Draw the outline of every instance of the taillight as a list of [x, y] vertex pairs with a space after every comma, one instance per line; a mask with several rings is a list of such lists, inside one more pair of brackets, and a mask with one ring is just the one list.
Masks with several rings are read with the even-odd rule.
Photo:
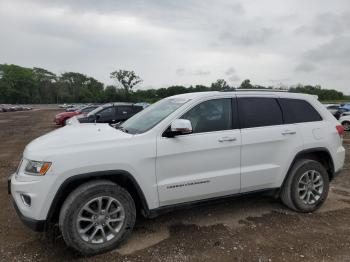
[[345, 131], [343, 126], [341, 125], [337, 125], [336, 128], [339, 135], [339, 136], [343, 136]]

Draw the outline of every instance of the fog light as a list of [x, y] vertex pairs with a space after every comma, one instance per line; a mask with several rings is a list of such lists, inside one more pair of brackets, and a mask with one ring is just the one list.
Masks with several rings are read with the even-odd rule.
[[25, 194], [22, 194], [20, 195], [23, 203], [27, 206], [31, 206], [31, 197]]

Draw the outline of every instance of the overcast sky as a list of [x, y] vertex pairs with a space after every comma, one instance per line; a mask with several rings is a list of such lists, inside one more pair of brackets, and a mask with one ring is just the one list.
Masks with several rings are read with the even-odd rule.
[[82, 0], [51, 1], [37, 0], [0, 0], [0, 63], [17, 64], [29, 67], [42, 67], [57, 73], [72, 71], [80, 72], [94, 77], [107, 84], [112, 83], [108, 74], [117, 69], [132, 69], [145, 80], [139, 88], [157, 88], [177, 84], [184, 85], [209, 84], [220, 78], [224, 78], [230, 85], [237, 86], [246, 78], [250, 78], [253, 84], [270, 85], [320, 84], [323, 88], [335, 88], [350, 95], [350, 0], [246, 0], [242, 1], [226, 0], [204, 0], [192, 1], [178, 0], [134, 1], [102, 0], [98, 1]]

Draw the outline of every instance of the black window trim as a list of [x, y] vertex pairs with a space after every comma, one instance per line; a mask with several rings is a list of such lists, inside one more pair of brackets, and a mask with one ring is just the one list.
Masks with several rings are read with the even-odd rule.
[[[232, 118], [231, 125], [231, 129], [222, 130], [216, 131], [203, 132], [199, 133], [195, 133], [185, 134], [177, 136], [178, 137], [184, 137], [196, 135], [208, 134], [216, 132], [230, 131], [235, 130], [240, 130], [240, 126], [238, 112], [237, 96], [232, 96], [234, 97], [220, 97], [205, 99], [207, 100], [202, 100], [190, 107], [183, 113], [178, 117], [174, 118], [171, 122], [176, 119], [181, 119], [182, 116], [191, 110], [198, 105], [205, 102], [213, 100], [226, 99], [230, 99], [231, 101], [231, 108]], [[166, 139], [168, 138], [164, 135], [170, 127], [171, 123], [170, 124], [170, 125], [161, 132], [161, 137]], [[236, 102], [236, 106], [235, 106], [234, 106], [234, 102]], [[234, 107], [237, 109], [233, 110]], [[238, 122], [233, 122], [236, 121]]]

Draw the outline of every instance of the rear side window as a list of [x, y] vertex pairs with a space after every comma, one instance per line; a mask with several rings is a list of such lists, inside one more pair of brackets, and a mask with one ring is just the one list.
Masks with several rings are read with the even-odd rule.
[[323, 120], [319, 113], [315, 110], [311, 104], [304, 100], [297, 99], [293, 99], [281, 98], [279, 101], [283, 111], [284, 121], [286, 124], [297, 123], [310, 122], [319, 121]]
[[238, 109], [241, 127], [242, 128], [248, 128], [266, 126], [279, 125], [283, 124], [283, 118], [281, 109], [278, 103], [277, 99], [273, 98], [263, 97], [242, 97], [238, 99]]
[[132, 107], [133, 109], [133, 113], [136, 113], [141, 111], [142, 109], [143, 111], [143, 107], [141, 106], [134, 106]]
[[133, 113], [132, 111], [133, 111], [132, 107], [130, 106], [118, 106], [118, 114], [121, 115], [129, 115]]

